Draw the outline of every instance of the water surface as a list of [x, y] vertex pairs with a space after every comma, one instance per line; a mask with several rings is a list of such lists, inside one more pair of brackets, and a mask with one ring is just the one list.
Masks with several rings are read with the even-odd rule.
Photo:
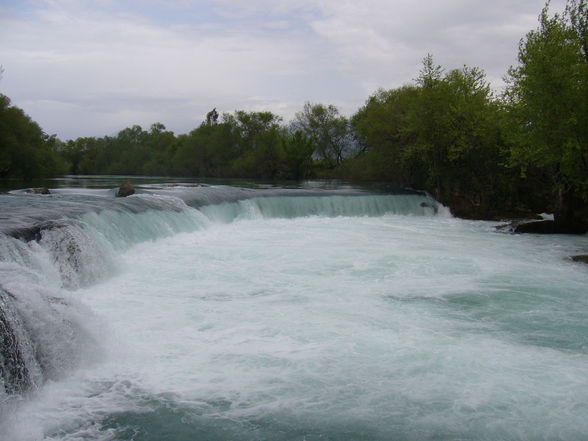
[[[31, 347], [42, 345], [29, 362], [32, 384], [25, 393], [3, 395], [0, 429], [1, 439], [26, 440], [581, 440], [588, 437], [588, 269], [568, 256], [588, 251], [588, 237], [509, 235], [495, 231], [495, 223], [454, 219], [424, 195], [394, 195], [354, 188], [267, 188], [173, 185], [158, 182], [145, 185], [140, 195], [116, 201], [111, 194], [68, 190], [36, 201], [58, 227], [44, 229], [30, 242], [4, 237], [0, 274], [6, 302], [30, 336]], [[51, 207], [74, 206], [61, 218]], [[23, 194], [5, 196], [18, 207]], [[19, 227], [42, 220], [20, 219]]]

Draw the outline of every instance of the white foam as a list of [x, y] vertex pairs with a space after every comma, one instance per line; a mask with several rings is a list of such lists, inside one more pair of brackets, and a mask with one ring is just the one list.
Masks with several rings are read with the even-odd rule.
[[586, 238], [508, 236], [492, 232], [491, 225], [448, 218], [389, 216], [370, 218], [247, 219], [135, 245], [121, 256], [122, 272], [99, 284], [75, 292], [108, 326], [95, 330], [108, 354], [101, 363], [48, 386], [11, 416], [10, 431], [13, 440], [41, 439], [39, 434], [62, 433], [51, 439], [114, 439], [114, 431], [90, 424], [111, 413], [137, 410], [145, 396], [170, 396], [177, 403], [220, 418], [237, 420], [284, 415], [329, 426], [353, 421], [375, 428], [385, 440], [398, 432], [445, 437], [521, 439], [577, 439], [588, 434], [588, 354], [582, 342], [586, 335], [588, 273], [563, 259], [571, 249], [588, 243]]

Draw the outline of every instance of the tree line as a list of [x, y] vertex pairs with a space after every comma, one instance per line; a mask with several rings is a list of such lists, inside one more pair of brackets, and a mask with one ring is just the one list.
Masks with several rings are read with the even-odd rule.
[[435, 63], [431, 55], [426, 56], [417, 79], [396, 89], [376, 91], [355, 114], [347, 118], [333, 105], [308, 102], [289, 124], [275, 113], [237, 111], [220, 115], [213, 109], [203, 123], [187, 134], [176, 135], [159, 123], [152, 124], [148, 130], [135, 126], [120, 131], [116, 136], [84, 137], [62, 142], [47, 135], [19, 109], [10, 106], [7, 97], [0, 96], [0, 178], [13, 177], [28, 178], [59, 173], [89, 174], [161, 175], [195, 177], [236, 177], [270, 179], [335, 178], [376, 181], [391, 181], [418, 189], [427, 190], [461, 216], [485, 218], [528, 210], [552, 210], [561, 225], [572, 225], [587, 215], [588, 183], [588, 0], [568, 0], [565, 11], [551, 15], [548, 2], [539, 16], [539, 25], [520, 41], [518, 63], [507, 72], [505, 92], [495, 95], [481, 68], [466, 66], [448, 71]]

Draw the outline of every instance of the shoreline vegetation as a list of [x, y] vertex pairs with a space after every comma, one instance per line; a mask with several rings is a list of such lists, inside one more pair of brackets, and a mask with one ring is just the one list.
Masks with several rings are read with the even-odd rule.
[[562, 14], [550, 14], [548, 2], [541, 12], [537, 29], [530, 31], [520, 42], [517, 66], [511, 67], [506, 76], [506, 90], [500, 95], [493, 93], [483, 71], [475, 66], [448, 70], [435, 64], [432, 54], [426, 56], [417, 79], [399, 88], [376, 91], [354, 115], [345, 118], [334, 105], [309, 103], [288, 123], [271, 111], [219, 113], [214, 109], [206, 115], [204, 122], [186, 134], [176, 135], [160, 123], [154, 123], [147, 131], [137, 125], [121, 130], [116, 136], [84, 137], [66, 141], [47, 135], [23, 110], [11, 105], [9, 98], [0, 93], [0, 181], [10, 179], [26, 182], [64, 174], [87, 174], [177, 176], [196, 178], [251, 178], [269, 180], [339, 179], [362, 182], [371, 181], [394, 182], [407, 187], [427, 191], [461, 218], [493, 220], [530, 217], [539, 212], [554, 212], [554, 220], [549, 224], [538, 222], [538, 228], [551, 233], [585, 233], [588, 225], [588, 0], [569, 0]]

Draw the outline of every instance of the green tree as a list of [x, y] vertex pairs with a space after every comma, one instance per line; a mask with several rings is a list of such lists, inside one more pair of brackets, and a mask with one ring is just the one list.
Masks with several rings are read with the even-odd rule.
[[159, 122], [151, 125], [143, 144], [144, 150], [144, 157], [142, 163], [142, 174], [147, 175], [165, 175], [170, 173], [170, 153], [173, 149], [176, 142], [176, 137], [172, 131], [167, 131], [165, 126]]
[[284, 171], [284, 154], [282, 143], [281, 117], [271, 112], [248, 112], [240, 110], [231, 115], [227, 114], [223, 115], [223, 122], [232, 127], [233, 153], [233, 159], [231, 163], [231, 169], [235, 176], [256, 178], [273, 179], [283, 177]]
[[282, 143], [282, 131], [279, 127], [273, 126], [256, 134], [253, 145], [245, 151], [232, 162], [232, 169], [235, 176], [242, 177], [269, 179], [279, 179], [285, 177], [285, 155]]
[[93, 165], [89, 165], [91, 160], [90, 155], [95, 156], [95, 152], [92, 152], [92, 146], [96, 143], [96, 139], [91, 137], [80, 137], [74, 140], [70, 140], [66, 143], [62, 153], [62, 155], [66, 162], [70, 173], [75, 175], [82, 174], [94, 171], [93, 169]]
[[588, 9], [586, 0], [568, 1], [565, 13], [550, 15], [548, 2], [540, 14], [538, 28], [528, 33], [520, 43], [518, 59], [519, 65], [510, 69], [508, 76], [509, 85], [504, 98], [511, 116], [511, 163], [523, 168], [536, 167], [545, 170], [552, 179], [552, 185], [555, 198], [555, 221], [563, 229], [574, 228], [577, 199], [588, 199], [588, 71], [586, 14]]
[[434, 64], [432, 55], [429, 54], [423, 61], [423, 67], [416, 82], [419, 87], [418, 99], [409, 118], [407, 130], [414, 136], [414, 142], [409, 151], [410, 159], [417, 164], [423, 162], [422, 166], [427, 170], [427, 179], [425, 186], [433, 192], [438, 199], [447, 200], [449, 195], [447, 182], [448, 160], [448, 151], [454, 135], [451, 129], [452, 124], [450, 111], [451, 107], [451, 92], [448, 82], [443, 80], [443, 69], [438, 65]]
[[466, 216], [483, 217], [498, 209], [500, 204], [510, 203], [508, 177], [510, 171], [503, 167], [505, 151], [501, 125], [501, 108], [493, 98], [484, 74], [479, 68], [465, 67], [447, 72], [435, 63], [429, 54], [423, 61], [423, 67], [415, 84], [388, 91], [381, 90], [368, 99], [365, 105], [351, 119], [357, 138], [366, 152], [352, 164], [351, 171], [355, 177], [392, 181], [429, 191], [443, 202], [451, 205], [458, 214]]
[[453, 69], [444, 77], [449, 89], [450, 103], [448, 111], [450, 136], [447, 148], [447, 168], [444, 172], [447, 178], [450, 193], [449, 200], [466, 204], [469, 210], [478, 210], [481, 215], [485, 211], [505, 210], [516, 202], [509, 195], [511, 179], [514, 174], [504, 166], [507, 153], [503, 134], [501, 106], [494, 98], [483, 71], [478, 68], [465, 66], [461, 69]]
[[65, 171], [65, 166], [57, 151], [58, 143], [55, 137], [46, 135], [36, 122], [35, 122], [19, 108], [11, 105], [9, 98], [0, 93], [0, 178], [20, 179], [26, 181], [58, 175]]
[[293, 124], [294, 129], [302, 131], [306, 136], [313, 140], [315, 147], [315, 153], [328, 167], [333, 168], [340, 165], [353, 147], [353, 138], [352, 140], [348, 119], [339, 113], [339, 111], [334, 105], [312, 104], [308, 102], [304, 106], [303, 111], [297, 113]]
[[414, 141], [407, 130], [408, 122], [418, 99], [419, 89], [413, 85], [408, 85], [397, 89], [387, 90], [379, 90], [367, 100], [365, 105], [351, 118], [351, 123], [355, 136], [362, 148], [364, 154], [354, 159], [350, 165], [350, 172], [355, 179], [362, 179], [392, 181], [417, 187], [423, 185], [424, 179], [419, 178], [419, 171], [424, 171], [421, 167], [416, 170], [411, 170], [407, 155], [408, 147], [412, 145]]
[[311, 139], [304, 135], [303, 131], [297, 130], [292, 132], [285, 130], [282, 135], [282, 139], [285, 156], [285, 161], [286, 177], [290, 179], [305, 179], [313, 176], [313, 161], [314, 145]]
[[186, 135], [179, 135], [171, 161], [171, 170], [172, 174], [184, 176], [213, 177], [230, 177], [230, 162], [234, 158], [233, 149], [233, 127], [229, 124], [223, 122], [218, 124], [203, 124]]
[[223, 114], [223, 122], [229, 125], [233, 128], [235, 144], [235, 148], [237, 155], [244, 154], [247, 150], [255, 148], [257, 144], [259, 136], [263, 133], [278, 128], [282, 119], [277, 115], [269, 111], [257, 112], [247, 112], [242, 110], [238, 110], [231, 114]]

